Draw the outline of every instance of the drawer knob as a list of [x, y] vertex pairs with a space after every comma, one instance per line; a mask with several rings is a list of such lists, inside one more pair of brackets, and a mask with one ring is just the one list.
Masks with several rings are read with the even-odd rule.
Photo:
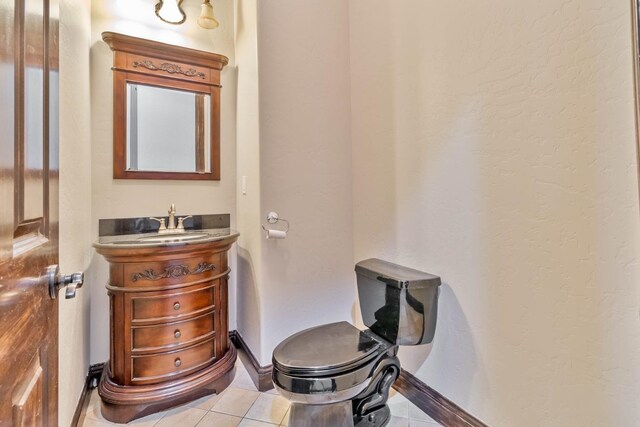
[[175, 302], [173, 306], [174, 310], [179, 310], [181, 306], [179, 302]]
[[180, 338], [181, 337], [181, 333], [180, 330], [176, 330], [174, 333], [174, 337], [176, 338]]
[[180, 359], [178, 358], [176, 358], [174, 363], [175, 367], [180, 367], [182, 363]]

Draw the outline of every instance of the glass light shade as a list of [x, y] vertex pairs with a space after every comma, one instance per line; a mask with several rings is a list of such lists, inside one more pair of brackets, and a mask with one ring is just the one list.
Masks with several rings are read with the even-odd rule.
[[186, 15], [181, 8], [182, 0], [159, 0], [155, 7], [156, 14], [159, 18], [165, 22], [173, 24], [182, 24], [186, 19]]
[[198, 19], [198, 24], [202, 27], [208, 29], [214, 29], [218, 27], [220, 23], [216, 19], [214, 13], [213, 7], [210, 3], [209, 0], [205, 0], [201, 6], [201, 13]]

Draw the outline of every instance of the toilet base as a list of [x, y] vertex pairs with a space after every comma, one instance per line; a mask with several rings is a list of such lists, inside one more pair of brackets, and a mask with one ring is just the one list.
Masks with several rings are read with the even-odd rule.
[[368, 386], [353, 399], [329, 404], [313, 404], [292, 402], [289, 423], [289, 427], [383, 427], [389, 422], [391, 414], [389, 408], [386, 404], [391, 386], [398, 377], [400, 370], [399, 360], [395, 355], [398, 347], [394, 347], [388, 354], [380, 359], [374, 369]]
[[354, 418], [352, 414], [352, 407], [351, 400], [337, 403], [322, 405], [315, 405], [295, 403], [291, 404], [289, 423], [289, 427], [354, 427]]
[[391, 416], [389, 407], [387, 405], [369, 412], [366, 416], [362, 417], [352, 414], [352, 401], [348, 401], [339, 403], [324, 405], [313, 405], [293, 403], [291, 407], [288, 427], [384, 427], [389, 421]]
[[377, 409], [370, 412], [364, 417], [354, 416], [354, 427], [381, 427], [385, 426], [389, 422], [391, 414], [389, 407], [386, 405], [382, 407]]
[[352, 400], [352, 409], [355, 427], [380, 427], [386, 425], [390, 418], [390, 411], [388, 406], [386, 405], [391, 387], [400, 374], [400, 364], [398, 359], [395, 355], [397, 346], [392, 353], [394, 355], [386, 357], [380, 360], [374, 371], [371, 381], [366, 389], [358, 396]]

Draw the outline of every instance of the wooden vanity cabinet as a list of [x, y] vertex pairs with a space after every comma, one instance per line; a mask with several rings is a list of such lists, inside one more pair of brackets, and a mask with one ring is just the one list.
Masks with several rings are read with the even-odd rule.
[[220, 393], [233, 379], [236, 352], [228, 337], [228, 280], [229, 272], [227, 252], [237, 237], [231, 236], [219, 241], [178, 246], [140, 247], [98, 247], [97, 251], [109, 261], [109, 282], [107, 286], [110, 303], [110, 359], [104, 370], [98, 389], [102, 400], [103, 417], [111, 421], [122, 423], [190, 401], [212, 393]]

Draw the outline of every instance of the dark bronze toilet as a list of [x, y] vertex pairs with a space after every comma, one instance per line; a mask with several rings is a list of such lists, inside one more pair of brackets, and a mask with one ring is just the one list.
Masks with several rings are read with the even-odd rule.
[[400, 364], [396, 355], [399, 345], [417, 345], [429, 343], [433, 340], [436, 324], [439, 277], [378, 259], [360, 261], [355, 267], [361, 311], [364, 322], [369, 329], [362, 331], [347, 322], [340, 322], [314, 327], [294, 334], [279, 344], [273, 352], [273, 381], [277, 391], [292, 402], [289, 426], [294, 427], [377, 427], [386, 425], [391, 414], [386, 403], [390, 388], [400, 373]]

